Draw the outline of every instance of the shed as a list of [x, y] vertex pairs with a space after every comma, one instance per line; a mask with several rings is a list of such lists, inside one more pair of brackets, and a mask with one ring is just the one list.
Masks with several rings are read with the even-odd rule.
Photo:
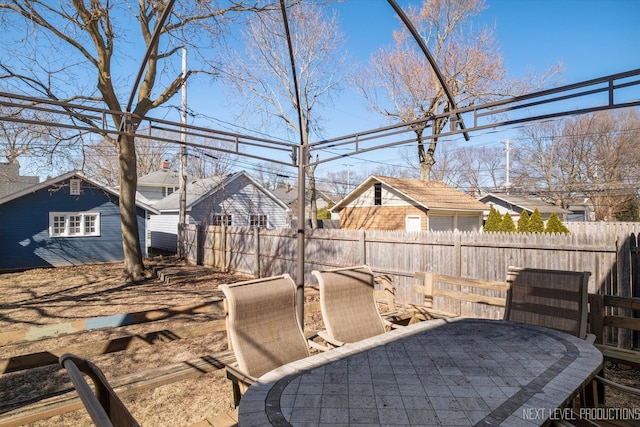
[[488, 208], [471, 196], [440, 181], [425, 181], [414, 179], [379, 176], [370, 176], [331, 209], [332, 212], [339, 212], [341, 229], [368, 229], [418, 231], [477, 231], [482, 228], [484, 211]]
[[[0, 198], [0, 270], [5, 271], [47, 267], [53, 267], [114, 262], [124, 261], [119, 204], [119, 193], [92, 180], [77, 171], [72, 171], [41, 183], [29, 187]], [[140, 243], [146, 255], [146, 224], [147, 212], [153, 212], [153, 208], [139, 203], [137, 211]]]

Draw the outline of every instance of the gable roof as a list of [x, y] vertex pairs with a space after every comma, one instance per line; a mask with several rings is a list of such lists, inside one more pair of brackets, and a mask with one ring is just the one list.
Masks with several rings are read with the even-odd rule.
[[[138, 178], [137, 182], [138, 186], [153, 187], [177, 187], [180, 183], [180, 176], [179, 172], [168, 168], [163, 168]], [[187, 176], [187, 180], [194, 180], [195, 178]]]
[[0, 162], [0, 198], [39, 183], [39, 176], [21, 176], [19, 173], [19, 163], [12, 163]]
[[[118, 191], [112, 188], [105, 186], [98, 182], [87, 177], [79, 171], [74, 170], [34, 185], [0, 198], [0, 205], [20, 198], [61, 182], [75, 177], [87, 182], [92, 185], [119, 198], [120, 196]], [[136, 205], [141, 208], [147, 211], [158, 213], [156, 209], [148, 205], [136, 200]]]
[[528, 195], [516, 195], [501, 193], [489, 193], [480, 198], [480, 201], [488, 205], [491, 200], [498, 200], [503, 202], [507, 207], [512, 206], [520, 208], [521, 210], [525, 210], [530, 214], [537, 208], [541, 215], [553, 213], [551, 212], [562, 213], [571, 213], [571, 211], [562, 208], [545, 201], [539, 197]]
[[[290, 205], [297, 202], [298, 196], [298, 189], [297, 185], [292, 185], [288, 187], [279, 187], [273, 190], [272, 189], [272, 193], [286, 204]], [[326, 193], [320, 190], [316, 190], [316, 197], [319, 199], [324, 199], [328, 204], [335, 201]], [[306, 203], [310, 202], [309, 194], [307, 192], [306, 197]]]
[[441, 181], [424, 181], [416, 179], [387, 177], [374, 175], [368, 178], [344, 198], [335, 205], [332, 211], [338, 211], [342, 209], [375, 183], [379, 182], [397, 191], [420, 206], [426, 209], [446, 210], [469, 211], [483, 211], [487, 210], [487, 206], [469, 195], [448, 185]]
[[[230, 184], [241, 177], [245, 177], [255, 186], [272, 199], [284, 209], [289, 209], [285, 203], [268, 190], [266, 189], [244, 171], [240, 171], [230, 175], [223, 175], [202, 179], [194, 179], [188, 182], [187, 186], [186, 203], [186, 211], [220, 189]], [[179, 210], [180, 204], [180, 192], [175, 192], [160, 200], [152, 206], [159, 211], [175, 211]]]

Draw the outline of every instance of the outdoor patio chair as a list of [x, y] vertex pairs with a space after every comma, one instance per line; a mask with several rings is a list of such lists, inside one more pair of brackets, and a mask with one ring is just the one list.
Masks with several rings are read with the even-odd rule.
[[[111, 387], [103, 373], [95, 364], [85, 359], [65, 352], [59, 359], [60, 364], [66, 371], [88, 413], [96, 426], [101, 427], [111, 427], [140, 426]], [[95, 388], [95, 394], [90, 386], [84, 374], [91, 378]]]
[[583, 339], [591, 339], [591, 336], [587, 337], [588, 295], [588, 283], [590, 272], [528, 268], [509, 267], [507, 278], [508, 287], [504, 319], [541, 326], [565, 332]]
[[[581, 272], [576, 271], [510, 267], [508, 271], [507, 280], [508, 286], [504, 318], [506, 320], [526, 323], [557, 330], [568, 333], [591, 343], [595, 342], [595, 335], [587, 333], [588, 305], [588, 284], [590, 272], [586, 271]], [[596, 385], [593, 381], [580, 392], [580, 399], [582, 403], [590, 406], [598, 399]]]
[[384, 320], [378, 311], [374, 295], [374, 275], [367, 265], [318, 271], [312, 271], [312, 275], [316, 277], [319, 283], [321, 312], [326, 330], [317, 332], [319, 336], [331, 345], [335, 347], [362, 340], [386, 332], [386, 326], [394, 327], [398, 326]]
[[290, 362], [309, 356], [310, 341], [305, 338], [299, 322], [295, 305], [296, 285], [289, 275], [284, 275], [258, 279], [219, 286], [226, 298], [225, 302], [227, 314], [227, 329], [229, 344], [237, 360], [236, 364], [227, 366], [227, 377], [233, 382], [234, 404], [238, 406], [242, 393], [261, 375]]

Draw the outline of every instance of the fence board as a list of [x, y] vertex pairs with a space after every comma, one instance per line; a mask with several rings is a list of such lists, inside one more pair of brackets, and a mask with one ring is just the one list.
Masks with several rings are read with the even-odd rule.
[[[494, 281], [505, 280], [509, 266], [590, 271], [589, 292], [624, 296], [639, 295], [640, 285], [634, 285], [640, 276], [640, 261], [636, 238], [640, 230], [640, 223], [568, 223], [571, 234], [452, 232], [411, 233], [399, 231], [319, 229], [305, 231], [305, 282], [312, 285], [316, 283], [310, 275], [311, 270], [362, 264], [368, 264], [374, 272], [393, 275], [397, 299], [400, 303], [421, 305], [425, 302], [423, 296], [413, 291], [415, 271], [431, 271], [436, 273]], [[258, 276], [265, 276], [288, 273], [296, 277], [297, 261], [297, 229], [259, 229], [244, 227], [208, 227], [198, 241], [202, 248], [198, 251], [191, 248], [195, 241], [190, 226], [186, 226], [185, 234], [190, 260], [223, 269]], [[608, 339], [627, 341], [625, 345], [632, 345], [628, 335], [617, 337], [617, 331], [610, 328], [606, 333]], [[468, 315], [489, 316], [481, 307]], [[446, 303], [435, 298], [434, 308], [451, 311], [437, 305]], [[196, 253], [203, 254], [199, 260]]]

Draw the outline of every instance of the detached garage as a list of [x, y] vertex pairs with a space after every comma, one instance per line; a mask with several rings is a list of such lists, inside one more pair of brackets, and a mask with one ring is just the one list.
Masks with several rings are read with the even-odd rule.
[[483, 214], [488, 207], [471, 196], [440, 181], [423, 181], [414, 179], [377, 176], [371, 176], [335, 205], [330, 211], [339, 213], [341, 229], [368, 229], [414, 231], [480, 231], [483, 224]]

